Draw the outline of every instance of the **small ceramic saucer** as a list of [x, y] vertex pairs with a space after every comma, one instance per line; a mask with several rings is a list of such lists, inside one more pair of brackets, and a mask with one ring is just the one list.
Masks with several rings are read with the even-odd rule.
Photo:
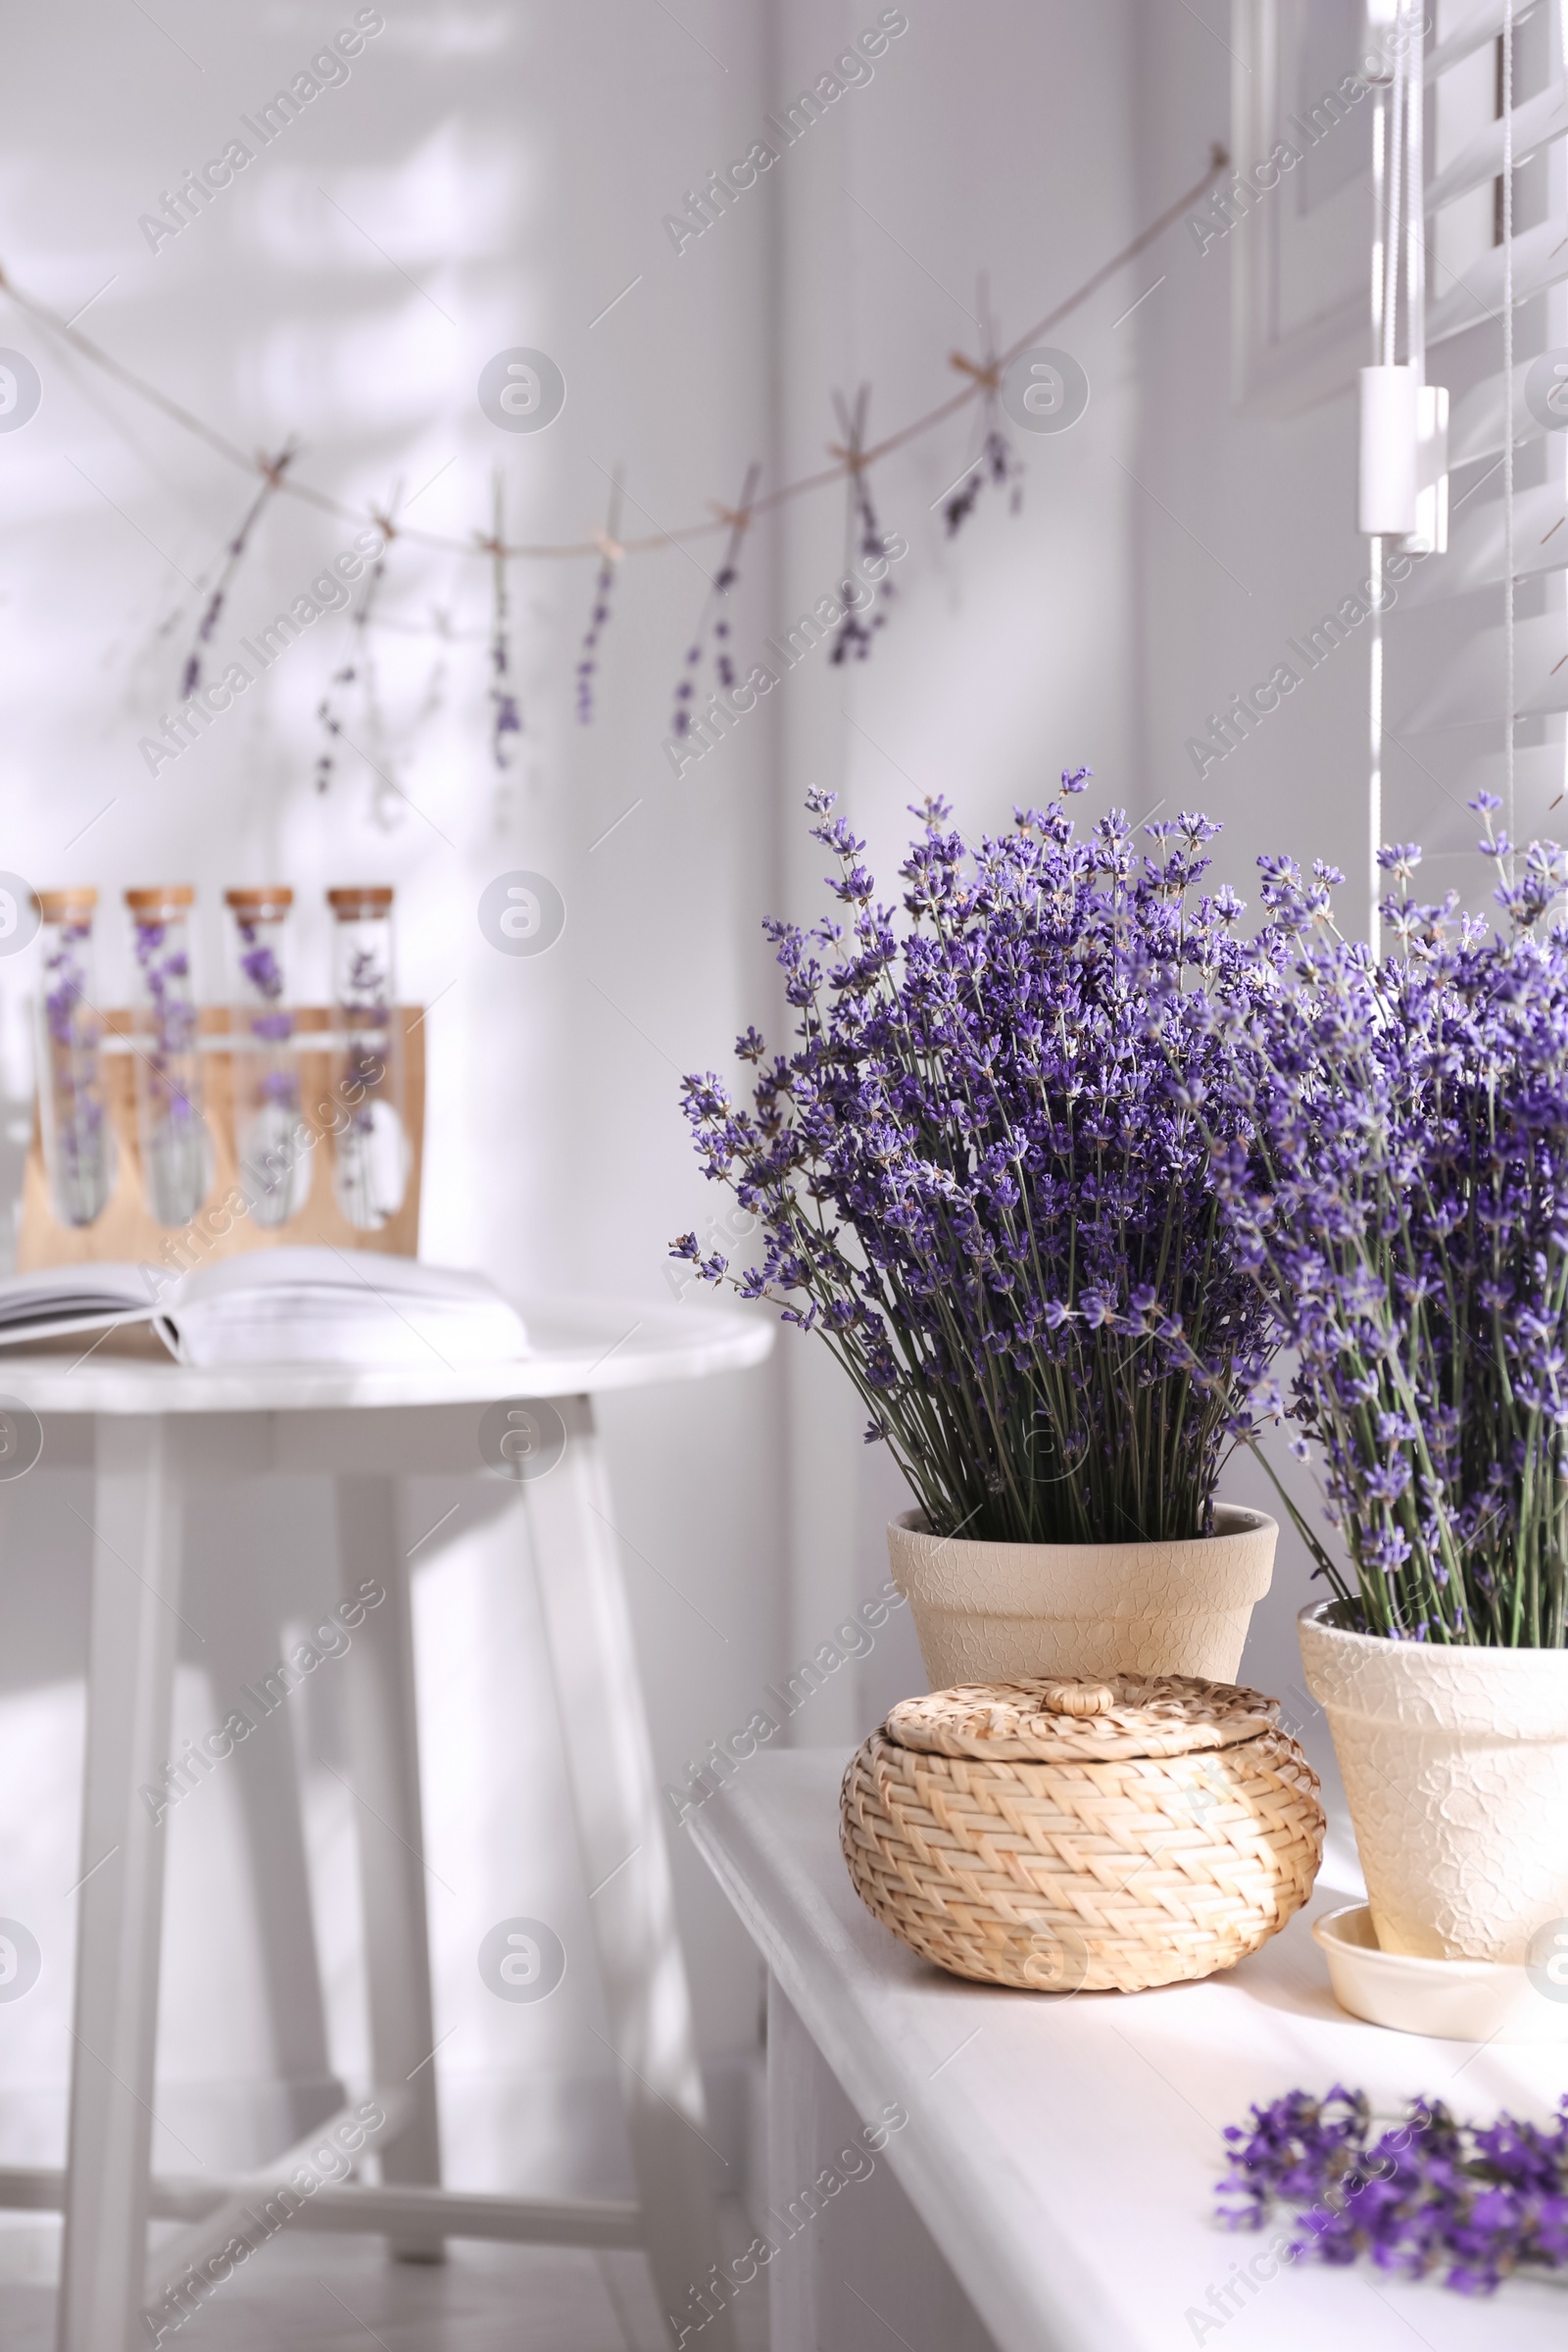
[[1568, 1986], [1560, 1994], [1542, 1981], [1542, 1973], [1517, 1965], [1405, 1955], [1384, 1951], [1378, 1944], [1368, 1905], [1341, 1907], [1315, 1920], [1311, 1932], [1326, 1956], [1333, 1990], [1342, 2007], [1366, 2021], [1403, 2032], [1477, 2042], [1563, 2042], [1568, 2036]]

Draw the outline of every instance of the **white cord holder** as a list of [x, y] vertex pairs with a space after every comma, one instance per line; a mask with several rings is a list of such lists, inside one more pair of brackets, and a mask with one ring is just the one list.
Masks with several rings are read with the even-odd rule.
[[1400, 0], [1366, 0], [1364, 16], [1365, 35], [1365, 52], [1362, 69], [1363, 76], [1377, 85], [1392, 82], [1396, 72], [1396, 38], [1401, 12]]
[[1417, 523], [1418, 481], [1417, 466], [1419, 384], [1415, 369], [1409, 365], [1364, 367], [1360, 371], [1358, 528], [1363, 534], [1397, 538], [1414, 531]]
[[1447, 467], [1448, 395], [1446, 387], [1422, 385], [1412, 365], [1367, 367], [1360, 370], [1358, 529], [1364, 534], [1394, 541], [1401, 553], [1433, 554], [1446, 551], [1448, 507]]
[[1449, 396], [1447, 387], [1422, 385], [1419, 390], [1417, 424], [1417, 493], [1415, 529], [1401, 539], [1399, 552], [1409, 555], [1441, 555], [1447, 551], [1449, 502], [1447, 450], [1448, 446]]

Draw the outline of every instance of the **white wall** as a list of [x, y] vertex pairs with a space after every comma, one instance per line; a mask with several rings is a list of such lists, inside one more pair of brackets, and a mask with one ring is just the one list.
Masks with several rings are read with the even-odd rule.
[[[373, 874], [399, 885], [406, 995], [433, 1004], [424, 1253], [485, 1268], [521, 1293], [579, 1289], [667, 1303], [666, 1239], [723, 1205], [701, 1182], [675, 1102], [679, 1071], [729, 1065], [736, 1031], [782, 1024], [759, 918], [826, 905], [801, 801], [809, 782], [837, 789], [890, 892], [911, 801], [940, 790], [979, 828], [1081, 760], [1131, 811], [1200, 803], [1226, 822], [1218, 862], [1246, 894], [1264, 846], [1363, 866], [1364, 654], [1325, 667], [1200, 785], [1185, 741], [1360, 576], [1349, 398], [1275, 422], [1231, 408], [1229, 255], [1177, 227], [1056, 330], [1094, 386], [1072, 433], [1027, 440], [1024, 514], [990, 495], [954, 544], [933, 508], [967, 457], [966, 422], [914, 444], [874, 477], [882, 522], [909, 538], [888, 625], [867, 664], [802, 663], [746, 728], [676, 784], [660, 745], [704, 579], [679, 551], [627, 563], [617, 575], [590, 730], [572, 720], [572, 676], [594, 567], [543, 564], [513, 574], [525, 738], [510, 774], [487, 763], [480, 569], [399, 547], [388, 593], [402, 621], [451, 608], [458, 641], [378, 636], [401, 801], [350, 753], [326, 797], [313, 792], [314, 708], [345, 636], [325, 620], [208, 741], [151, 781], [135, 741], [171, 700], [184, 639], [152, 634], [229, 532], [249, 494], [243, 480], [8, 312], [0, 338], [36, 359], [45, 404], [24, 432], [0, 436], [1, 864], [41, 882], [194, 878], [211, 927], [223, 884], [286, 874], [300, 890], [304, 966], [320, 985], [325, 883]], [[1225, 0], [909, 6], [910, 29], [735, 212], [677, 258], [659, 221], [879, 13], [823, 0], [659, 11], [606, 0], [575, 10], [397, 8], [353, 71], [200, 220], [154, 257], [135, 218], [354, 12], [159, 10], [194, 64], [136, 12], [83, 7], [15, 27], [4, 93], [4, 268], [67, 313], [112, 278], [82, 326], [249, 448], [302, 432], [301, 473], [354, 504], [427, 489], [410, 519], [466, 534], [504, 466], [514, 534], [574, 537], [605, 514], [604, 470], [627, 466], [626, 532], [658, 530], [735, 494], [755, 455], [774, 481], [822, 463], [830, 388], [872, 381], [877, 434], [949, 394], [984, 267], [1004, 341], [1024, 331], [1196, 178], [1230, 121]], [[461, 1504], [415, 1557], [431, 1858], [441, 2080], [455, 2180], [615, 2188], [620, 2158], [534, 1602], [519, 1541], [496, 1494], [421, 1480], [405, 1496], [406, 1544]], [[833, 1368], [788, 1332], [770, 1367], [739, 1379], [608, 1403], [603, 1414], [662, 1773], [672, 1782], [882, 1578], [881, 1522], [901, 1498]], [[303, 1707], [172, 1815], [160, 2114], [213, 2164], [270, 2146], [364, 2060], [338, 1692], [324, 1675]], [[47, 1461], [16, 1491], [0, 1567], [0, 1912], [28, 1922], [45, 1950], [39, 1986], [0, 2012], [0, 2161], [58, 2158], [63, 2140], [90, 1488]], [[329, 1494], [298, 1480], [197, 1513], [178, 1705], [192, 1732], [336, 1591]], [[680, 1901], [725, 2148], [739, 2164], [738, 2077], [758, 2034], [759, 1972], [746, 1940], [683, 1838], [674, 1840]], [[839, 574], [844, 514], [838, 492], [796, 504], [747, 545], [733, 642], [743, 661]], [[581, 1965], [538, 2010], [491, 2001], [473, 1960], [491, 1921], [521, 1910], [551, 1919]], [[270, 515], [224, 626], [248, 634], [343, 544], [339, 525], [292, 504]], [[569, 379], [566, 413], [536, 441], [496, 434], [473, 400], [483, 360], [517, 341], [553, 351]], [[800, 1740], [850, 1740], [920, 1675], [907, 1622], [896, 1617], [870, 1658], [835, 1678], [793, 1727]], [[551, 873], [569, 907], [561, 945], [537, 962], [495, 956], [474, 921], [483, 884], [517, 864]], [[24, 963], [0, 961], [8, 1181], [15, 1188], [27, 1111]], [[1246, 1670], [1287, 1688], [1305, 1563], [1289, 1541]], [[439, 668], [441, 709], [406, 734]], [[106, 994], [124, 984], [115, 920]], [[310, 1994], [313, 1934], [328, 1997]], [[1267, 1499], [1242, 1465], [1229, 1491]]]
[[[372, 875], [398, 884], [405, 995], [433, 1004], [424, 1251], [529, 1291], [580, 1289], [667, 1302], [666, 1239], [710, 1210], [674, 1102], [680, 1070], [726, 1066], [736, 1031], [778, 1019], [760, 915], [817, 910], [823, 859], [804, 836], [806, 784], [834, 784], [890, 877], [911, 800], [941, 789], [978, 825], [1080, 760], [1137, 799], [1139, 613], [1138, 352], [1118, 282], [1058, 332], [1094, 379], [1091, 414], [1071, 434], [1030, 443], [1023, 516], [984, 509], [950, 548], [931, 506], [966, 459], [965, 425], [921, 442], [876, 477], [883, 521], [911, 540], [891, 623], [864, 669], [803, 665], [752, 726], [675, 786], [660, 744], [704, 579], [678, 550], [621, 568], [591, 730], [574, 725], [571, 688], [593, 565], [540, 564], [513, 575], [525, 736], [514, 769], [498, 778], [484, 746], [482, 568], [399, 545], [388, 617], [452, 611], [457, 643], [387, 631], [377, 637], [399, 797], [349, 753], [324, 798], [312, 791], [316, 703], [346, 639], [324, 620], [208, 740], [150, 780], [135, 744], [172, 698], [184, 638], [153, 634], [231, 531], [250, 492], [221, 463], [8, 312], [0, 338], [33, 356], [46, 389], [36, 419], [0, 443], [3, 864], [40, 882], [194, 879], [212, 966], [222, 885], [284, 874], [300, 891], [302, 968], [320, 986], [325, 884]], [[1004, 338], [1023, 331], [1128, 237], [1146, 212], [1131, 88], [1149, 15], [1125, 0], [911, 7], [909, 30], [746, 204], [677, 259], [660, 218], [879, 12], [827, 5], [531, 8], [396, 6], [353, 71], [178, 239], [149, 254], [136, 219], [354, 13], [168, 4], [157, 16], [82, 5], [13, 28], [4, 94], [4, 268], [65, 313], [109, 282], [82, 328], [249, 448], [302, 434], [301, 474], [353, 504], [419, 495], [410, 520], [465, 535], [483, 519], [491, 466], [505, 468], [514, 535], [573, 538], [605, 514], [606, 467], [627, 466], [627, 533], [691, 519], [762, 457], [775, 479], [820, 462], [830, 386], [873, 380], [878, 430], [946, 396], [984, 267]], [[405, 1499], [406, 1544], [462, 1502], [415, 1562], [434, 1892], [439, 2069], [455, 2180], [614, 2184], [597, 1991], [585, 1963], [537, 2010], [494, 2003], [473, 1965], [484, 1929], [510, 1912], [544, 1915], [586, 1963], [586, 1920], [521, 1547], [493, 1495], [416, 1481]], [[672, 1780], [879, 1577], [887, 1468], [859, 1448], [859, 1414], [798, 1341], [761, 1373], [606, 1406], [604, 1418], [662, 1771]], [[275, 2143], [364, 2054], [338, 1694], [324, 1675], [287, 1731], [253, 1744], [172, 1815], [160, 2115], [215, 2165]], [[59, 2158], [67, 2063], [89, 1489], [46, 1460], [19, 1491], [2, 1560], [3, 1910], [34, 1927], [45, 1974], [25, 2002], [0, 2006], [0, 2157]], [[276, 1656], [281, 1627], [335, 1592], [329, 1495], [303, 1480], [197, 1513], [179, 1697], [182, 1730]], [[681, 1840], [675, 1858], [704, 2045], [719, 2079], [756, 2042], [760, 1979], [750, 1946]], [[746, 551], [735, 642], [752, 647], [837, 575], [843, 523], [837, 493], [799, 505]], [[224, 632], [250, 634], [344, 542], [338, 523], [284, 503], [235, 582]], [[473, 399], [483, 361], [514, 342], [552, 351], [570, 386], [560, 422], [534, 441], [495, 433]], [[537, 962], [494, 956], [474, 921], [483, 884], [519, 864], [551, 873], [569, 907], [561, 945]], [[904, 1624], [800, 1717], [800, 1738], [848, 1738], [919, 1670]], [[13, 1182], [27, 1101], [22, 963], [0, 964]], [[328, 2000], [311, 1996], [309, 1882]], [[113, 911], [105, 993], [125, 981]], [[285, 1827], [296, 1785], [305, 1792], [306, 1839]]]
[[[979, 444], [974, 413], [898, 453], [872, 478], [881, 522], [909, 540], [886, 629], [869, 662], [793, 676], [781, 704], [781, 874], [797, 918], [826, 911], [829, 858], [809, 837], [802, 801], [808, 782], [835, 790], [887, 898], [897, 902], [903, 849], [917, 827], [908, 806], [940, 792], [973, 830], [1005, 824], [1015, 802], [1039, 799], [1063, 767], [1091, 761], [1113, 793], [1124, 794], [1135, 742], [1128, 673], [1135, 609], [1127, 475], [1135, 424], [1131, 354], [1109, 331], [1122, 303], [1112, 285], [1048, 338], [1077, 355], [1094, 386], [1088, 416], [1063, 435], [1015, 434], [1026, 468], [1022, 514], [1010, 516], [1005, 494], [989, 489], [958, 538], [947, 539], [940, 502]], [[785, 211], [782, 264], [783, 461], [793, 476], [819, 463], [827, 432], [822, 387], [873, 382], [873, 436], [943, 403], [963, 380], [950, 355], [981, 359], [976, 278], [985, 270], [1001, 347], [1019, 339], [1136, 232], [1130, 115], [1134, 10], [1058, 5], [911, 11], [911, 29], [844, 122], [846, 148], [809, 156], [815, 178]], [[792, 1655], [805, 1656], [887, 1571], [882, 1524], [908, 1499], [886, 1455], [860, 1443], [865, 1417], [831, 1363], [795, 1348], [786, 1358], [793, 1417]], [[919, 1657], [907, 1625], [897, 1622], [879, 1656], [825, 1694], [809, 1738], [858, 1738], [896, 1693], [920, 1683]], [[792, 616], [835, 575], [844, 529], [838, 496], [791, 509], [781, 553], [779, 602]], [[789, 88], [832, 48], [842, 10], [816, 5], [785, 11]]]
[[[1140, 761], [1150, 804], [1168, 794], [1170, 808], [1200, 807], [1225, 827], [1213, 850], [1215, 871], [1256, 908], [1256, 857], [1268, 851], [1339, 864], [1348, 880], [1339, 897], [1348, 929], [1359, 936], [1368, 916], [1367, 772], [1369, 652], [1364, 629], [1307, 674], [1256, 730], [1200, 777], [1187, 743], [1209, 736], [1207, 716], [1292, 657], [1286, 649], [1366, 579], [1368, 547], [1355, 530], [1356, 416], [1354, 388], [1282, 416], [1232, 400], [1232, 239], [1204, 243], [1182, 223], [1149, 259], [1145, 282], [1166, 281], [1137, 312], [1140, 438], [1136, 466], [1150, 493], [1137, 501], [1141, 641]], [[1229, 0], [1197, 0], [1180, 10], [1142, 10], [1138, 94], [1139, 210], [1152, 218], [1201, 173], [1210, 140], [1230, 145], [1235, 28]], [[1339, 1785], [1323, 1719], [1304, 1692], [1294, 1617], [1306, 1600], [1324, 1597], [1302, 1544], [1284, 1524], [1271, 1592], [1255, 1612], [1241, 1678], [1281, 1696], [1318, 1770]], [[1384, 838], [1428, 838], [1434, 814], [1444, 818], [1444, 839], [1460, 838], [1423, 761], [1390, 746]], [[1253, 1459], [1235, 1455], [1221, 1485], [1230, 1498], [1281, 1514], [1270, 1484]], [[1268, 1449], [1282, 1476], [1296, 1472], [1278, 1436]], [[1304, 1483], [1293, 1488], [1309, 1513], [1316, 1507]], [[1294, 202], [1289, 180], [1271, 201]]]
[[[300, 892], [302, 968], [324, 981], [323, 885], [370, 873], [398, 884], [405, 995], [432, 1004], [424, 1250], [528, 1293], [581, 1289], [668, 1303], [664, 1245], [706, 1205], [675, 1103], [677, 1073], [742, 1025], [760, 966], [754, 933], [770, 822], [767, 739], [738, 750], [730, 791], [699, 815], [673, 796], [659, 740], [703, 579], [682, 555], [628, 564], [617, 581], [593, 728], [575, 726], [570, 678], [590, 602], [592, 564], [530, 566], [513, 581], [526, 738], [510, 775], [490, 769], [484, 732], [485, 567], [399, 548], [388, 581], [392, 612], [413, 624], [449, 606], [460, 643], [384, 632], [377, 640], [394, 745], [439, 666], [444, 700], [395, 772], [405, 803], [351, 754], [324, 798], [312, 791], [316, 703], [347, 636], [325, 620], [196, 749], [150, 780], [136, 739], [170, 701], [185, 640], [147, 641], [233, 526], [249, 485], [12, 315], [3, 335], [36, 357], [46, 395], [33, 424], [5, 441], [4, 862], [40, 882], [95, 880], [111, 906], [107, 994], [124, 987], [116, 901], [124, 882], [174, 874], [200, 885], [211, 970], [221, 886], [282, 873]], [[226, 7], [139, 14], [81, 9], [18, 29], [8, 75], [6, 268], [68, 313], [112, 277], [82, 327], [250, 448], [302, 433], [301, 474], [353, 504], [425, 491], [409, 519], [465, 535], [486, 518], [490, 467], [504, 466], [514, 537], [576, 538], [606, 514], [605, 466], [628, 467], [627, 531], [700, 514], [770, 430], [765, 279], [742, 239], [681, 270], [659, 230], [714, 136], [765, 110], [760, 20], [714, 10], [703, 31], [724, 67], [658, 11], [395, 8], [353, 71], [179, 238], [149, 254], [136, 217], [354, 13]], [[456, 1896], [434, 1889], [442, 2081], [457, 2179], [588, 2177], [606, 2060], [537, 1627], [518, 1538], [487, 1494], [416, 1486], [405, 1500], [409, 1545], [461, 1497], [463, 1509], [415, 1557], [432, 1854]], [[307, 1986], [302, 1853], [275, 1830], [251, 1873], [237, 1843], [248, 1800], [289, 1796], [297, 1762], [281, 1730], [172, 1815], [161, 2113], [213, 2163], [276, 2133], [279, 2076], [298, 2109], [360, 2056], [348, 1800], [336, 1783], [339, 1694], [322, 1680], [297, 1731], [322, 1943], [332, 1991], [328, 2040]], [[776, 1373], [626, 1402], [605, 1412], [662, 1766], [672, 1776], [710, 1715], [741, 1716], [773, 1666], [781, 1629]], [[6, 1830], [6, 1910], [36, 1925], [46, 1971], [33, 1996], [0, 2014], [7, 2153], [59, 2154], [67, 2059], [87, 1490], [44, 1464], [22, 1493], [4, 1571], [10, 1620], [0, 1728], [25, 1798]], [[335, 1592], [329, 1495], [305, 1482], [199, 1515], [179, 1704], [188, 1729], [277, 1652], [280, 1625]], [[758, 1971], [705, 1873], [679, 1857], [706, 2045], [718, 2055], [754, 2040]], [[285, 503], [236, 581], [222, 636], [250, 634], [344, 542], [347, 526]], [[517, 1910], [551, 1918], [580, 1965], [537, 2012], [491, 2000], [473, 1963], [483, 1931]], [[560, 423], [535, 441], [496, 432], [474, 400], [481, 364], [518, 341], [555, 353], [570, 386]], [[481, 939], [474, 909], [491, 875], [520, 865], [550, 872], [569, 907], [561, 946], [540, 961], [504, 959]], [[31, 973], [0, 965], [13, 1112], [25, 1115], [20, 1005]], [[264, 1995], [270, 1949], [285, 2026], [274, 2031]], [[594, 317], [640, 270], [645, 282], [596, 328]], [[492, 2120], [464, 2131], [481, 2085]]]
[[[1140, 760], [1149, 806], [1168, 796], [1168, 808], [1201, 808], [1225, 827], [1213, 849], [1216, 872], [1255, 906], [1257, 854], [1267, 849], [1337, 861], [1353, 881], [1347, 901], [1363, 920], [1367, 678], [1365, 651], [1353, 643], [1287, 697], [1267, 722], [1200, 779], [1186, 744], [1208, 735], [1206, 716], [1288, 658], [1283, 646], [1365, 577], [1365, 544], [1354, 533], [1355, 421], [1350, 392], [1283, 419], [1237, 409], [1232, 397], [1230, 239], [1201, 244], [1182, 221], [1150, 257], [1139, 287], [1166, 278], [1133, 318], [1142, 398], [1137, 470], [1147, 489], [1136, 502], [1141, 642]], [[1138, 93], [1139, 208], [1149, 218], [1162, 211], [1202, 173], [1210, 141], [1231, 145], [1232, 22], [1228, 0], [1199, 0], [1190, 10], [1143, 10]], [[1321, 1770], [1331, 1759], [1300, 1685], [1293, 1614], [1313, 1594], [1304, 1549], [1283, 1526], [1272, 1591], [1254, 1615], [1242, 1677], [1283, 1696]], [[1231, 1498], [1279, 1513], [1266, 1479], [1253, 1461], [1234, 1456], [1221, 1487]]]

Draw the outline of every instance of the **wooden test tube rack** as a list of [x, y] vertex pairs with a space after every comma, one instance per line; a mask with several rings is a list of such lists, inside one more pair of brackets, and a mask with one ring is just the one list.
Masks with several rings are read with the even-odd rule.
[[121, 1010], [106, 1012], [101, 1054], [106, 1110], [117, 1144], [114, 1189], [101, 1215], [90, 1227], [64, 1226], [55, 1215], [45, 1167], [37, 1103], [24, 1176], [17, 1270], [123, 1259], [181, 1272], [252, 1250], [305, 1244], [416, 1256], [422, 1161], [424, 1092], [424, 1012], [413, 1006], [395, 1008], [403, 1042], [403, 1115], [410, 1152], [409, 1179], [401, 1206], [382, 1228], [370, 1233], [350, 1224], [337, 1203], [333, 1183], [332, 1122], [341, 1045], [328, 1007], [301, 1006], [293, 1014], [300, 1082], [300, 1114], [316, 1138], [306, 1156], [311, 1171], [309, 1191], [298, 1212], [282, 1226], [264, 1226], [246, 1212], [233, 1134], [232, 1072], [236, 1053], [253, 1051], [247, 1038], [231, 1036], [227, 1006], [208, 1006], [198, 1013], [204, 1114], [214, 1150], [214, 1174], [205, 1200], [187, 1227], [160, 1225], [146, 1207], [136, 1118], [134, 1015]]

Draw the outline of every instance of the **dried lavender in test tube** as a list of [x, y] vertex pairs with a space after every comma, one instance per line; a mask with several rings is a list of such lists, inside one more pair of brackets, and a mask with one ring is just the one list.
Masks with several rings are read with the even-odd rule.
[[402, 1205], [411, 1163], [405, 1119], [401, 1029], [396, 1016], [392, 888], [383, 884], [333, 888], [326, 893], [334, 917], [333, 963], [334, 1024], [340, 1036], [337, 1094], [343, 1109], [335, 1121], [335, 1186], [339, 1205], [350, 1224], [363, 1231], [380, 1230]]
[[311, 1155], [300, 1148], [301, 1118], [299, 1067], [293, 1044], [295, 1025], [289, 994], [291, 888], [281, 884], [226, 891], [233, 1123], [236, 1157], [251, 1215], [264, 1227], [277, 1227], [289, 1221], [303, 1205], [311, 1188]]
[[107, 1112], [100, 1049], [102, 1031], [93, 966], [93, 923], [98, 892], [90, 887], [39, 892], [44, 981], [38, 1006], [38, 1072], [40, 1130], [52, 1207], [61, 1224], [79, 1229], [92, 1225], [102, 1213], [113, 1189], [115, 1166], [113, 1130]]
[[137, 980], [133, 1032], [138, 1136], [146, 1202], [151, 1215], [164, 1227], [178, 1228], [190, 1223], [213, 1182], [214, 1152], [204, 1114], [191, 949], [191, 919], [194, 892], [188, 884], [126, 890]]

